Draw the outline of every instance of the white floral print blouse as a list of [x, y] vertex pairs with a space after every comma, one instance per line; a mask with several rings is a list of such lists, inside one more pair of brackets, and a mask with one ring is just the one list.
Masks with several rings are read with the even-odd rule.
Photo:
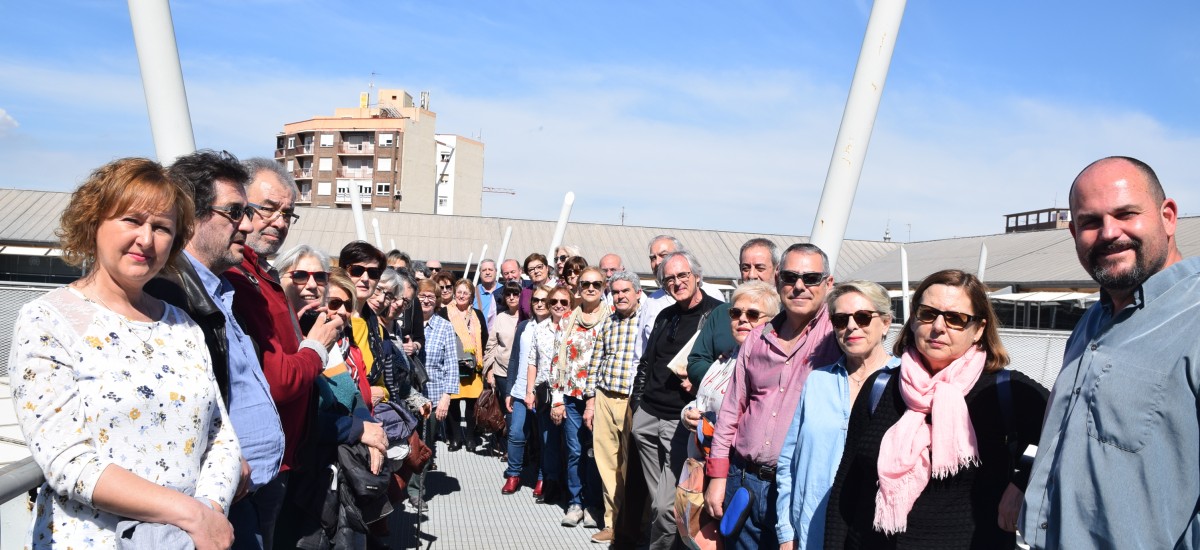
[[203, 500], [211, 500], [227, 511], [240, 479], [240, 449], [216, 385], [202, 331], [185, 313], [167, 304], [159, 322], [135, 322], [87, 300], [73, 288], [60, 288], [23, 306], [16, 322], [8, 361], [16, 415], [33, 457], [47, 477], [37, 494], [30, 540], [32, 548], [116, 548], [115, 529], [119, 516], [92, 507], [93, 488], [108, 465], [117, 465], [142, 478]]

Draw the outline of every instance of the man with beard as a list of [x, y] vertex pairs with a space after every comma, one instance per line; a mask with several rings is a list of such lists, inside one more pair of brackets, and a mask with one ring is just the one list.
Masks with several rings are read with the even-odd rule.
[[1198, 548], [1200, 542], [1200, 411], [1200, 336], [1200, 258], [1183, 259], [1175, 240], [1178, 205], [1166, 197], [1154, 171], [1141, 161], [1126, 157], [1109, 157], [1092, 163], [1077, 176], [1070, 190], [1071, 230], [1081, 264], [1101, 286], [1101, 298], [1078, 323], [1066, 345], [1063, 368], [1055, 384], [1025, 498], [1019, 529], [1032, 548], [1088, 547], [1095, 548]]
[[[315, 381], [325, 367], [327, 351], [337, 338], [337, 332], [325, 321], [323, 312], [307, 335], [300, 334], [297, 322], [297, 313], [292, 310], [279, 282], [279, 276], [267, 261], [268, 256], [275, 254], [287, 237], [290, 227], [299, 218], [293, 210], [298, 191], [292, 177], [274, 160], [262, 158], [247, 159], [243, 164], [250, 177], [245, 182], [244, 194], [248, 198], [250, 231], [245, 238], [244, 258], [232, 264], [225, 275], [234, 288], [233, 311], [244, 324], [248, 335], [255, 342], [259, 359], [282, 424], [284, 444], [279, 474], [270, 487], [272, 493], [252, 495], [260, 502], [259, 521], [265, 530], [271, 530], [287, 489], [291, 470], [299, 466], [298, 446], [308, 432], [311, 413], [310, 401]], [[263, 548], [271, 548], [270, 532], [264, 532]]]

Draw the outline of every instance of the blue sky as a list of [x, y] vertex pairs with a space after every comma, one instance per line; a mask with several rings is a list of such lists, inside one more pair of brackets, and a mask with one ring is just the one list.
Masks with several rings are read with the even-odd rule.
[[[748, 2], [298, 2], [282, 1], [174, 2], [172, 7], [197, 144], [246, 156], [270, 156], [281, 125], [355, 104], [374, 73], [376, 86], [430, 92], [439, 132], [481, 137], [486, 146], [485, 185], [517, 189], [517, 196], [484, 194], [484, 215], [555, 219], [565, 191], [575, 191], [574, 221], [617, 223], [623, 206], [627, 224], [809, 234], [871, 6], [869, 2], [752, 1]], [[1135, 155], [1152, 165], [1185, 214], [1200, 215], [1200, 170], [1192, 160], [1200, 149], [1200, 110], [1195, 99], [1200, 77], [1200, 2], [1168, 1], [1134, 5], [1117, 1], [989, 2], [914, 0], [907, 7], [847, 234], [851, 238], [880, 239], [887, 226], [898, 241], [1002, 233], [1005, 213], [1064, 205], [1069, 180], [1089, 161], [1111, 154]], [[0, 14], [0, 187], [70, 190], [93, 168], [118, 156], [154, 156], [125, 1], [5, 2]]]

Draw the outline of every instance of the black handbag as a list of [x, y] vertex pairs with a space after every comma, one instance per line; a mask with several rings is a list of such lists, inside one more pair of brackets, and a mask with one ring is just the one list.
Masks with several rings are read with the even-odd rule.
[[427, 369], [417, 354], [407, 355], [407, 357], [411, 368], [410, 373], [411, 385], [416, 388], [423, 390], [429, 379]]

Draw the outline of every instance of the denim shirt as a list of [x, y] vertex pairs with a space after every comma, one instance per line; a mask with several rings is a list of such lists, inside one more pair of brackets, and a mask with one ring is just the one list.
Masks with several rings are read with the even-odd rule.
[[209, 295], [225, 317], [228, 348], [229, 395], [228, 413], [241, 446], [242, 454], [251, 467], [251, 491], [271, 481], [279, 471], [284, 452], [284, 436], [278, 413], [251, 339], [245, 334], [233, 315], [232, 308], [234, 289], [226, 279], [216, 276], [189, 253], [184, 251]]
[[1019, 525], [1026, 541], [1034, 548], [1200, 548], [1200, 426], [1197, 402], [1200, 382], [1200, 257], [1183, 260], [1150, 277], [1134, 294], [1134, 303], [1115, 313], [1107, 293], [1081, 319], [1067, 343], [1063, 367], [1053, 389]]
[[[778, 489], [776, 534], [780, 542], [795, 540], [795, 549], [823, 548], [826, 510], [830, 492], [841, 461], [846, 439], [849, 418], [853, 404], [850, 400], [850, 389], [844, 356], [834, 364], [815, 369], [808, 376], [779, 457], [776, 481]], [[900, 359], [892, 356], [883, 368], [900, 366]], [[871, 387], [865, 387], [860, 390], [858, 399], [870, 393]]]

